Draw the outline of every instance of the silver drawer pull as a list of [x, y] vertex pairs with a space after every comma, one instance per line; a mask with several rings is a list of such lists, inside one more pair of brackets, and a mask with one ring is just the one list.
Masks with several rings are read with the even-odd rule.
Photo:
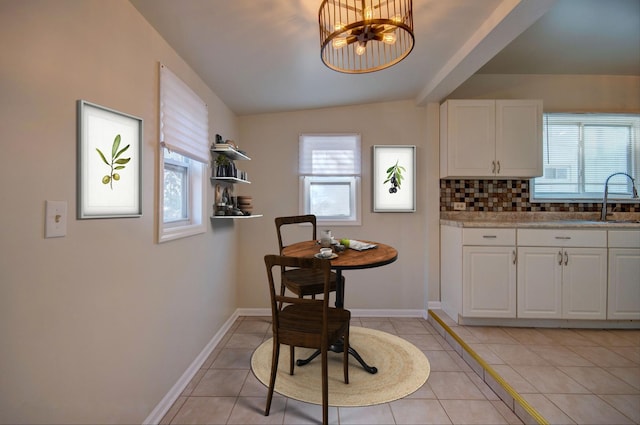
[[486, 239], [495, 239], [498, 237], [495, 235], [483, 235], [482, 237]]
[[564, 240], [569, 240], [572, 238], [568, 236], [555, 236], [555, 239]]

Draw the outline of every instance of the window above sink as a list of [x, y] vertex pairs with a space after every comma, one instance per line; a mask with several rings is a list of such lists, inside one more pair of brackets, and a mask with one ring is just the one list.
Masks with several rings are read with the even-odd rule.
[[[640, 174], [640, 114], [589, 114], [545, 113], [543, 119], [543, 176], [531, 180], [531, 202], [577, 202], [602, 201], [605, 181], [609, 175], [618, 172], [624, 172], [636, 179]], [[618, 203], [630, 202], [637, 203], [639, 199], [633, 199], [631, 180], [616, 175], [609, 183], [609, 200]]]

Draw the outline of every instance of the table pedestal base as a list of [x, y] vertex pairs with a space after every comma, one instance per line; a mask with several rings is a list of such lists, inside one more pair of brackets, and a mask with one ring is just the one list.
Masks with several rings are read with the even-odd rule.
[[[348, 354], [352, 356], [359, 362], [363, 369], [372, 374], [376, 374], [378, 370], [376, 367], [368, 365], [354, 348], [349, 347]], [[299, 359], [295, 362], [297, 366], [303, 366], [309, 363], [314, 359], [320, 354], [320, 350], [317, 350], [310, 356], [306, 359]], [[329, 347], [329, 351], [337, 353], [342, 353], [344, 350], [344, 346], [342, 340]]]

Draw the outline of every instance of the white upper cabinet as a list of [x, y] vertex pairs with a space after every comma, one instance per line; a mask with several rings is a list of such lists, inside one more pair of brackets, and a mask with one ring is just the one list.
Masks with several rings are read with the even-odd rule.
[[440, 107], [440, 178], [525, 178], [542, 176], [542, 100], [459, 100], [446, 100]]

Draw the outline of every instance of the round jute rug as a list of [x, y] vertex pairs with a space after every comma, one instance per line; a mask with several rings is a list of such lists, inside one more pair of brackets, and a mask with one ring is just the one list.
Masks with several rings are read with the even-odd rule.
[[[329, 352], [329, 406], [366, 406], [384, 403], [402, 398], [419, 389], [426, 381], [430, 372], [430, 364], [423, 352], [406, 340], [378, 330], [358, 327], [350, 327], [350, 342], [368, 364], [378, 368], [378, 372], [374, 374], [367, 373], [353, 357], [349, 355], [349, 384], [345, 384], [343, 379], [342, 354]], [[275, 391], [287, 397], [314, 404], [321, 404], [321, 361], [319, 356], [308, 365], [295, 367], [293, 375], [289, 375], [289, 347], [282, 345], [280, 351], [280, 356]], [[263, 384], [268, 386], [271, 364], [273, 339], [268, 339], [256, 349], [251, 360], [252, 371]], [[296, 359], [305, 358], [315, 350], [296, 348]]]

